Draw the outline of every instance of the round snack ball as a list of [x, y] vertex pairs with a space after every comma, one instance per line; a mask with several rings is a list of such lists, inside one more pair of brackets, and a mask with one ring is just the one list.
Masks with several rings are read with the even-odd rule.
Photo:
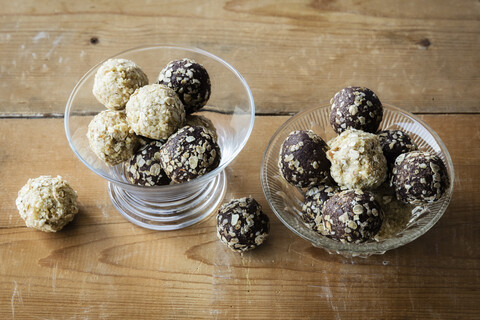
[[94, 153], [109, 166], [114, 166], [129, 159], [133, 154], [138, 146], [139, 142], [138, 138], [129, 125], [126, 120], [125, 113], [121, 111], [105, 110], [95, 116], [89, 124], [88, 127], [87, 137], [91, 148]]
[[216, 129], [212, 121], [209, 119], [203, 116], [199, 115], [187, 115], [186, 118], [185, 125], [194, 126], [201, 126], [207, 129], [207, 130], [214, 139], [216, 142], [218, 139], [218, 137]]
[[170, 61], [167, 65], [159, 74], [158, 83], [167, 86], [175, 91], [184, 105], [186, 113], [190, 114], [197, 111], [205, 105], [210, 97], [211, 89], [211, 85], [210, 78], [205, 68], [200, 64], [188, 58], [183, 58], [185, 59]]
[[131, 96], [126, 106], [127, 120], [136, 134], [149, 138], [158, 140], [167, 138], [183, 126], [185, 119], [185, 111], [182, 103], [175, 92], [171, 89], [163, 85], [157, 84], [153, 84], [144, 86], [136, 91]]
[[330, 162], [326, 158], [327, 145], [323, 139], [310, 130], [305, 131], [294, 131], [290, 133], [281, 146], [278, 164], [281, 175], [286, 181], [295, 186], [300, 187], [310, 187], [325, 182], [329, 177]]
[[381, 208], [375, 200], [373, 194], [369, 192], [365, 192], [357, 189], [344, 191], [333, 196], [324, 204], [322, 224], [327, 236], [331, 238], [342, 242], [355, 243], [361, 243], [373, 239], [380, 229], [382, 224], [383, 214]]
[[323, 209], [324, 203], [339, 191], [339, 188], [336, 186], [320, 185], [319, 186], [315, 186], [308, 189], [305, 195], [304, 203], [302, 207], [302, 219], [311, 229], [316, 230], [322, 233], [321, 230], [317, 230], [318, 226], [322, 224], [316, 224], [316, 218], [320, 216], [320, 223], [321, 221], [321, 214]]
[[368, 132], [375, 133], [378, 128], [383, 116], [383, 107], [379, 99], [373, 91], [364, 87], [354, 87], [350, 86], [343, 89], [336, 93], [329, 103], [331, 103], [330, 122], [334, 130], [339, 134], [350, 128], [361, 130]]
[[415, 204], [424, 204], [434, 202], [440, 199], [447, 189], [450, 183], [447, 170], [443, 162], [438, 156], [427, 152], [413, 151], [414, 152], [404, 153], [397, 157], [392, 173], [391, 183], [394, 188], [398, 200], [406, 203]]
[[94, 81], [93, 92], [98, 101], [110, 109], [117, 110], [122, 110], [135, 90], [148, 84], [148, 78], [141, 68], [132, 61], [124, 59], [109, 59], [100, 66], [95, 75]]
[[333, 179], [341, 186], [351, 189], [373, 189], [379, 186], [386, 180], [387, 174], [387, 163], [380, 144], [380, 140], [377, 135], [354, 129], [350, 129], [345, 131], [335, 138], [328, 142], [330, 149], [327, 153], [327, 157], [331, 162], [331, 168], [330, 172]]
[[216, 217], [217, 225], [217, 237], [232, 250], [241, 253], [255, 248], [261, 245], [267, 238], [269, 234], [269, 219], [267, 215], [263, 213], [260, 205], [254, 198], [243, 198], [239, 199], [234, 199], [229, 202], [222, 205]]
[[29, 179], [26, 185], [24, 185], [18, 193], [16, 204], [20, 215], [25, 222], [27, 227], [35, 228], [42, 231], [49, 232], [55, 232], [60, 230], [71, 221], [78, 212], [77, 201], [77, 194], [66, 181], [60, 176], [55, 177], [47, 176], [41, 176], [34, 179]]
[[401, 154], [417, 150], [417, 147], [406, 133], [400, 130], [385, 130], [377, 133], [380, 139], [380, 143], [384, 154], [387, 161], [387, 165], [391, 168], [393, 167], [396, 158]]
[[206, 174], [219, 166], [221, 157], [219, 146], [205, 128], [200, 126], [185, 126], [169, 138], [160, 151], [160, 156], [162, 167], [169, 178], [175, 183], [181, 183], [189, 181]]
[[162, 141], [155, 140], [144, 146], [135, 154], [131, 157], [130, 161], [125, 162], [125, 174], [128, 180], [133, 184], [146, 186], [163, 185], [169, 185], [170, 180], [161, 167], [160, 160], [160, 150], [163, 145]]

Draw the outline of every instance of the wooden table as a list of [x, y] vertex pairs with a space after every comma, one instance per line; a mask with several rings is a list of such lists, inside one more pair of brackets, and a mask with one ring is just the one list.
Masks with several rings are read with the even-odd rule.
[[[177, 319], [193, 318], [220, 319], [356, 319], [480, 319], [480, 1], [372, 1], [368, 4], [358, 1], [175, 1], [74, 1], [2, 1], [0, 15], [0, 319], [141, 319], [154, 318]], [[155, 232], [134, 226], [119, 215], [108, 199], [105, 181], [87, 169], [71, 152], [63, 131], [63, 109], [69, 93], [82, 74], [99, 61], [129, 47], [154, 43], [172, 43], [198, 46], [232, 63], [249, 82], [256, 102], [257, 114], [254, 130], [248, 144], [227, 171], [228, 181], [227, 199], [249, 195], [259, 200], [271, 221], [271, 238], [259, 249], [241, 256], [230, 251], [216, 239], [214, 217], [181, 231]], [[454, 196], [444, 216], [428, 233], [404, 247], [365, 259], [330, 255], [291, 233], [273, 214], [262, 193], [259, 177], [260, 160], [270, 136], [289, 116], [305, 108], [325, 102], [340, 88], [351, 84], [371, 87], [386, 102], [416, 113], [440, 135], [452, 155], [456, 174]], [[63, 175], [79, 193], [80, 213], [64, 230], [53, 235], [26, 228], [15, 207], [16, 194], [27, 179], [44, 174]]]

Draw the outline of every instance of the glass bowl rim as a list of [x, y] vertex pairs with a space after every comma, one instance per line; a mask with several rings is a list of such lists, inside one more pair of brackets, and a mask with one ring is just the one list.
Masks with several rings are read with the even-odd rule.
[[[66, 136], [69, 144], [78, 159], [92, 171], [103, 178], [113, 183], [119, 184], [128, 188], [133, 188], [144, 191], [152, 191], [173, 190], [183, 188], [188, 185], [200, 184], [205, 183], [225, 169], [238, 155], [247, 143], [253, 129], [255, 118], [255, 104], [251, 90], [243, 76], [229, 63], [217, 56], [205, 50], [192, 46], [180, 46], [172, 44], [153, 44], [147, 45], [139, 46], [122, 51], [111, 56], [101, 61], [89, 69], [80, 79], [75, 85], [67, 100], [64, 117], [64, 127]], [[127, 182], [115, 179], [98, 171], [93, 167], [79, 154], [73, 143], [70, 132], [69, 121], [72, 104], [78, 92], [86, 81], [99, 66], [109, 59], [118, 58], [126, 54], [145, 51], [154, 49], [165, 49], [182, 50], [196, 53], [205, 56], [218, 62], [232, 72], [241, 83], [248, 96], [248, 101], [251, 108], [250, 113], [250, 120], [249, 127], [241, 143], [229, 159], [215, 169], [204, 175], [193, 180], [180, 184], [153, 186], [148, 187], [131, 184]]]

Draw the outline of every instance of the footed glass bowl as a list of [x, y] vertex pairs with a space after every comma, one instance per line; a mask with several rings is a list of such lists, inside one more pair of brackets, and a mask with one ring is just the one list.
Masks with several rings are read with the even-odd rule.
[[149, 77], [149, 83], [155, 83], [160, 72], [167, 63], [173, 60], [188, 58], [192, 59], [203, 65], [209, 73], [212, 87], [211, 96], [206, 106], [197, 113], [210, 119], [216, 127], [222, 157], [219, 167], [205, 175], [194, 180], [182, 184], [147, 187], [130, 184], [125, 178], [122, 164], [112, 167], [107, 166], [91, 151], [86, 135], [88, 125], [95, 115], [105, 109], [92, 94], [95, 73], [104, 60], [88, 71], [75, 86], [67, 102], [65, 113], [65, 129], [67, 138], [74, 153], [89, 169], [108, 181], [108, 191], [112, 202], [116, 208], [126, 219], [142, 227], [158, 230], [173, 230], [186, 227], [202, 220], [214, 212], [223, 199], [226, 189], [226, 176], [224, 170], [240, 152], [246, 143], [253, 129], [255, 110], [253, 98], [249, 87], [244, 78], [228, 63], [216, 56], [201, 49], [190, 47], [179, 47], [167, 45], [155, 45], [127, 50], [112, 57], [129, 59], [138, 64]]
[[305, 130], [310, 129], [327, 141], [336, 136], [329, 122], [330, 106], [315, 107], [301, 112], [289, 119], [275, 132], [268, 145], [264, 154], [261, 169], [261, 179], [263, 191], [270, 206], [279, 219], [293, 232], [316, 246], [324, 249], [331, 253], [337, 253], [347, 256], [361, 256], [365, 257], [374, 254], [382, 254], [389, 250], [399, 247], [412, 241], [425, 233], [438, 221], [445, 211], [450, 201], [453, 192], [454, 178], [454, 170], [451, 158], [445, 146], [439, 137], [429, 126], [412, 114], [390, 105], [384, 105], [384, 113], [383, 120], [380, 126], [381, 130], [396, 129], [406, 132], [418, 146], [419, 150], [432, 152], [438, 155], [446, 165], [450, 181], [450, 185], [441, 199], [434, 203], [423, 206], [401, 208], [408, 210], [407, 219], [402, 228], [387, 237], [383, 237], [375, 241], [357, 244], [345, 243], [330, 239], [311, 230], [303, 221], [301, 216], [304, 194], [304, 190], [295, 187], [286, 182], [281, 176], [277, 165], [281, 145], [291, 131], [298, 130]]

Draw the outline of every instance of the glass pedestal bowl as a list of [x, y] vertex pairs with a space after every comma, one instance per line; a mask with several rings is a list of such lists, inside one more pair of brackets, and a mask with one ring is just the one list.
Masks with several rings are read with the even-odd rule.
[[252, 94], [244, 78], [227, 62], [203, 50], [191, 47], [179, 47], [167, 45], [146, 46], [128, 50], [111, 57], [129, 59], [137, 63], [149, 77], [149, 83], [154, 83], [163, 67], [170, 61], [185, 58], [193, 59], [204, 66], [209, 73], [212, 87], [211, 96], [206, 106], [196, 113], [210, 119], [216, 127], [222, 157], [219, 167], [205, 175], [194, 180], [182, 184], [147, 187], [130, 184], [125, 178], [122, 164], [112, 167], [107, 166], [91, 151], [86, 135], [88, 125], [95, 115], [105, 109], [92, 94], [95, 73], [104, 60], [88, 71], [75, 86], [67, 102], [65, 113], [65, 130], [68, 141], [76, 156], [91, 170], [108, 181], [108, 190], [111, 201], [119, 212], [127, 219], [133, 223], [146, 228], [157, 230], [173, 230], [186, 227], [202, 220], [214, 212], [223, 199], [226, 189], [226, 175], [224, 169], [235, 158], [245, 145], [251, 133], [254, 122], [255, 109]]
[[313, 246], [322, 248], [331, 253], [337, 253], [347, 256], [360, 256], [364, 257], [374, 254], [382, 254], [387, 251], [401, 246], [414, 240], [426, 232], [438, 221], [445, 211], [450, 201], [453, 192], [454, 178], [454, 171], [452, 161], [448, 151], [438, 135], [421, 120], [412, 114], [390, 105], [384, 105], [384, 113], [383, 120], [380, 126], [381, 130], [396, 129], [406, 132], [418, 146], [419, 150], [431, 152], [438, 155], [446, 166], [451, 184], [441, 199], [437, 202], [420, 207], [411, 207], [411, 216], [407, 216], [408, 220], [403, 228], [394, 234], [376, 241], [358, 244], [344, 243], [330, 239], [313, 231], [303, 222], [301, 215], [304, 195], [304, 191], [289, 184], [281, 177], [278, 167], [278, 160], [280, 148], [289, 133], [295, 130], [305, 130], [310, 129], [327, 141], [336, 136], [329, 122], [330, 106], [316, 107], [300, 112], [285, 122], [273, 135], [265, 151], [261, 168], [261, 179], [263, 191], [270, 206], [281, 222], [297, 235], [312, 243]]

